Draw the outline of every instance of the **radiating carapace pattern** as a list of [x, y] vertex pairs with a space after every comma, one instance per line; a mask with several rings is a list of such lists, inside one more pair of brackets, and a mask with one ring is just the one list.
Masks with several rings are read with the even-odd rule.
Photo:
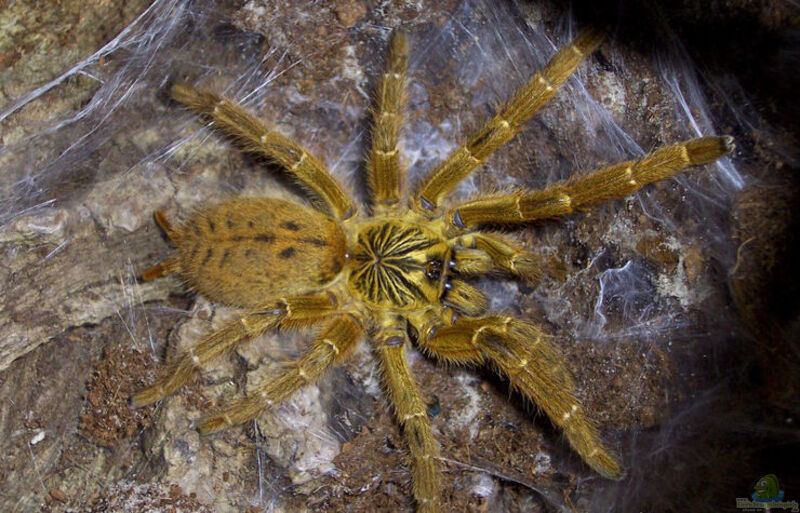
[[429, 303], [431, 294], [437, 294], [438, 290], [430, 281], [435, 265], [430, 262], [441, 262], [435, 257], [446, 250], [446, 245], [432, 233], [418, 226], [398, 223], [385, 222], [367, 227], [360, 232], [352, 253], [352, 269], [348, 278], [348, 285], [371, 305], [384, 305], [402, 309], [423, 305]]

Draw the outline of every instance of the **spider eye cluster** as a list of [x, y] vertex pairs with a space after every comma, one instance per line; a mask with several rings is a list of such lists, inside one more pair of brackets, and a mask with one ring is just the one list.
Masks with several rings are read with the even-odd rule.
[[438, 282], [442, 276], [443, 264], [441, 260], [435, 259], [427, 262], [425, 266], [425, 274], [428, 279]]

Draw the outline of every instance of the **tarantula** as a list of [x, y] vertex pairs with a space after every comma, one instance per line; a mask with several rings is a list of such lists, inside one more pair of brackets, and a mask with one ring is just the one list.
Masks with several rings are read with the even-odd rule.
[[497, 271], [535, 284], [543, 269], [538, 257], [504, 235], [480, 230], [487, 226], [517, 226], [541, 219], [552, 218], [629, 195], [645, 185], [676, 175], [687, 167], [712, 162], [733, 149], [731, 137], [702, 137], [659, 149], [640, 160], [613, 165], [540, 190], [516, 190], [448, 205], [448, 194], [497, 149], [524, 129], [524, 123], [549, 99], [603, 39], [599, 31], [587, 30], [555, 54], [546, 66], [523, 85], [503, 107], [419, 184], [407, 200], [399, 141], [406, 90], [408, 37], [400, 31], [391, 36], [387, 68], [379, 84], [367, 173], [371, 196], [370, 215], [359, 214], [356, 204], [319, 160], [296, 142], [268, 128], [236, 104], [213, 93], [187, 85], [173, 85], [171, 95], [177, 101], [202, 114], [244, 147], [282, 165], [315, 202], [313, 208], [274, 198], [235, 198], [198, 210], [175, 227], [158, 211], [154, 218], [178, 249], [175, 255], [143, 273], [145, 281], [176, 273], [194, 290], [212, 300], [247, 309], [238, 320], [205, 337], [169, 366], [153, 386], [133, 396], [134, 406], [148, 405], [174, 392], [212, 360], [230, 352], [236, 345], [276, 328], [318, 328], [310, 348], [281, 373], [261, 384], [251, 393], [201, 422], [200, 433], [210, 433], [251, 420], [346, 358], [362, 338], [370, 339], [382, 373], [382, 379], [410, 452], [414, 497], [419, 512], [440, 511], [439, 446], [434, 439], [424, 400], [409, 369], [405, 351], [412, 342], [430, 357], [452, 364], [488, 364], [509, 381], [511, 387], [536, 404], [563, 431], [572, 447], [588, 465], [605, 477], [618, 478], [623, 471], [617, 455], [604, 444], [576, 396], [576, 384], [557, 348], [539, 326], [510, 316], [489, 314], [487, 297], [467, 280]]

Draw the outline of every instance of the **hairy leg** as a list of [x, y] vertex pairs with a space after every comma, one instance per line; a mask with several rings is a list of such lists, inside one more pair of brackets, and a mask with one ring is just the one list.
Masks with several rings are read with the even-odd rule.
[[356, 207], [352, 199], [345, 192], [321, 162], [296, 142], [275, 131], [267, 129], [262, 123], [237, 104], [214, 93], [179, 84], [172, 87], [171, 94], [175, 100], [206, 116], [225, 132], [238, 139], [245, 150], [260, 154], [282, 165], [299, 184], [308, 191], [338, 219], [347, 219], [356, 213]]
[[617, 457], [602, 441], [596, 427], [585, 414], [582, 406], [575, 396], [576, 386], [563, 358], [544, 333], [535, 326], [511, 317], [460, 318], [451, 323], [437, 324], [433, 321], [421, 327], [419, 341], [424, 350], [444, 361], [462, 364], [476, 363], [491, 363], [497, 371], [508, 378], [513, 388], [532, 401], [549, 416], [552, 422], [563, 430], [573, 448], [592, 468], [605, 477], [616, 478], [621, 477], [622, 469]]
[[584, 58], [595, 50], [602, 40], [602, 34], [592, 29], [583, 32], [567, 46], [561, 49], [548, 63], [544, 68], [519, 89], [497, 115], [489, 121], [456, 150], [425, 179], [415, 199], [414, 209], [422, 213], [430, 213], [436, 211], [448, 194], [477, 167], [481, 165], [496, 150], [509, 141], [523, 129], [523, 124], [555, 95], [556, 91], [577, 68]]
[[[538, 283], [541, 277], [543, 265], [540, 258], [523, 248], [518, 244], [508, 238], [498, 234], [477, 232], [464, 235], [456, 239], [457, 246], [454, 252], [455, 270], [464, 274], [483, 274], [492, 268], [514, 276], [519, 276], [529, 283], [534, 284]], [[472, 261], [478, 259], [478, 255], [472, 252], [477, 249], [479, 254], [483, 254], [488, 260], [488, 266], [469, 265]], [[465, 264], [459, 264], [463, 260]], [[470, 272], [474, 268], [476, 272]]]
[[402, 172], [398, 142], [402, 121], [402, 113], [406, 100], [406, 92], [405, 75], [408, 63], [408, 37], [404, 32], [396, 31], [391, 35], [387, 67], [377, 94], [377, 105], [374, 114], [374, 124], [372, 136], [372, 148], [368, 165], [368, 180], [372, 197], [373, 208], [376, 213], [391, 211], [391, 207], [399, 202], [401, 195]]
[[408, 365], [405, 353], [407, 338], [405, 321], [399, 318], [388, 320], [380, 330], [375, 340], [377, 354], [381, 368], [384, 385], [387, 391], [397, 418], [402, 427], [404, 436], [412, 455], [413, 494], [417, 504], [417, 513], [436, 513], [440, 511], [441, 495], [440, 475], [436, 459], [439, 455], [439, 447], [433, 435], [427, 413], [427, 409]]
[[310, 325], [335, 313], [337, 304], [328, 294], [312, 295], [282, 299], [273, 307], [251, 312], [237, 320], [227, 324], [222, 328], [206, 336], [163, 370], [159, 379], [151, 386], [133, 396], [132, 401], [134, 407], [142, 407], [162, 399], [182, 386], [209, 362], [222, 356], [230, 351], [243, 341], [260, 335], [273, 328], [280, 326], [292, 327]]
[[203, 421], [198, 429], [201, 434], [208, 434], [252, 420], [265, 409], [277, 405], [306, 384], [315, 382], [333, 364], [342, 361], [353, 349], [363, 333], [363, 327], [355, 318], [348, 314], [342, 314], [331, 320], [317, 337], [307, 351], [279, 375], [260, 385], [247, 397], [230, 404], [221, 411]]
[[580, 176], [574, 176], [566, 182], [540, 190], [518, 192], [490, 197], [480, 198], [454, 206], [446, 215], [448, 222], [457, 229], [469, 229], [484, 224], [519, 224], [539, 219], [555, 217], [571, 213], [578, 209], [593, 206], [630, 195], [644, 186], [677, 175], [688, 167], [705, 164], [715, 161], [734, 149], [731, 137], [703, 137], [660, 148], [642, 159], [620, 163]]
[[489, 300], [486, 295], [475, 287], [462, 280], [456, 279], [450, 279], [445, 286], [445, 292], [442, 298], [442, 304], [446, 306], [454, 309], [463, 315], [472, 316], [483, 315], [487, 311], [489, 304]]

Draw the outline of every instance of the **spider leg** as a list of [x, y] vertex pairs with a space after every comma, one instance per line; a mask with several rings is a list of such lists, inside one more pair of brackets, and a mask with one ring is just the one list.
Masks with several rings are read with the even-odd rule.
[[496, 150], [509, 141], [523, 129], [523, 124], [555, 95], [556, 91], [577, 68], [586, 56], [590, 54], [599, 46], [603, 37], [601, 33], [591, 29], [583, 32], [567, 46], [558, 51], [544, 68], [519, 89], [497, 115], [486, 123], [456, 150], [425, 179], [415, 199], [414, 208], [421, 213], [429, 213], [434, 211], [440, 206], [443, 199], [464, 179]]
[[640, 160], [623, 162], [580, 176], [574, 176], [564, 183], [540, 190], [528, 191], [524, 190], [508, 194], [480, 198], [456, 205], [447, 214], [446, 218], [456, 229], [469, 229], [486, 223], [507, 224], [519, 224], [539, 219], [555, 217], [571, 213], [577, 209], [593, 206], [629, 195], [646, 185], [677, 175], [686, 168], [713, 162], [734, 149], [731, 136], [695, 138], [675, 145], [660, 148]]
[[[534, 284], [538, 283], [541, 277], [543, 265], [540, 258], [509, 239], [498, 234], [476, 232], [459, 237], [453, 241], [457, 244], [453, 258], [455, 263], [454, 270], [465, 275], [475, 274], [479, 275], [487, 272], [492, 268], [514, 276], [519, 276], [529, 283]], [[482, 258], [489, 261], [480, 266], [473, 262]]]
[[260, 335], [272, 328], [280, 326], [292, 327], [312, 324], [336, 312], [336, 303], [328, 294], [312, 295], [281, 299], [275, 307], [251, 312], [237, 320], [227, 324], [219, 330], [207, 335], [163, 371], [160, 378], [151, 386], [133, 396], [132, 403], [134, 407], [142, 407], [162, 399], [182, 386], [193, 377], [196, 372], [209, 362], [218, 358], [230, 351], [243, 341]]
[[261, 154], [285, 167], [297, 182], [323, 204], [337, 218], [346, 219], [354, 215], [357, 209], [354, 203], [320, 161], [297, 143], [275, 131], [267, 129], [263, 124], [237, 104], [214, 93], [179, 84], [172, 87], [171, 94], [175, 100], [203, 114], [212, 120], [214, 124], [230, 135], [238, 139], [245, 150]]
[[407, 334], [404, 320], [398, 318], [389, 320], [375, 338], [376, 352], [381, 368], [383, 381], [398, 421], [402, 427], [404, 436], [412, 457], [413, 494], [417, 505], [416, 511], [420, 513], [437, 513], [440, 507], [441, 485], [438, 467], [436, 460], [439, 456], [439, 447], [433, 435], [425, 404], [411, 372], [405, 355]]
[[430, 321], [419, 330], [419, 342], [421, 347], [430, 354], [446, 362], [465, 364], [491, 363], [499, 373], [507, 377], [514, 388], [544, 411], [553, 423], [562, 429], [574, 450], [594, 469], [603, 476], [611, 478], [621, 477], [622, 469], [617, 457], [601, 440], [596, 427], [585, 414], [582, 406], [575, 396], [576, 386], [562, 356], [544, 333], [535, 326], [511, 317], [494, 316], [479, 318], [459, 318], [452, 322]]
[[442, 298], [442, 302], [445, 306], [453, 308], [463, 315], [470, 316], [475, 316], [484, 314], [489, 306], [489, 301], [486, 295], [476, 288], [462, 280], [456, 279], [451, 279], [447, 284], [447, 289]]
[[231, 404], [216, 414], [204, 420], [197, 430], [202, 434], [208, 434], [249, 421], [259, 415], [264, 409], [274, 406], [283, 401], [305, 384], [315, 382], [332, 364], [342, 361], [352, 350], [363, 333], [363, 326], [350, 314], [343, 314], [335, 317], [329, 322], [304, 354], [279, 375], [258, 386], [250, 395]]
[[402, 113], [406, 100], [405, 74], [408, 66], [408, 37], [403, 31], [396, 31], [391, 35], [387, 68], [378, 91], [377, 107], [374, 113], [374, 126], [372, 136], [372, 147], [368, 167], [368, 180], [372, 197], [373, 208], [378, 214], [391, 210], [391, 206], [396, 204], [400, 198], [401, 180], [401, 165], [398, 138], [402, 122]]

